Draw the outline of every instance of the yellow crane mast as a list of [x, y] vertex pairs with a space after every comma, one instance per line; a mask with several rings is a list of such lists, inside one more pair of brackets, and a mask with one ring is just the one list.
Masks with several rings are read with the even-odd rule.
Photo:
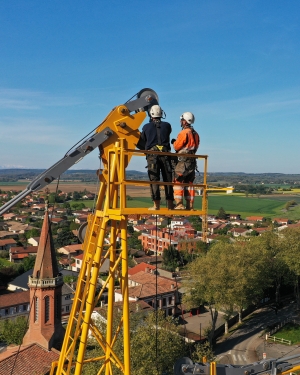
[[[127, 229], [128, 214], [149, 214], [148, 208], [128, 208], [126, 200], [126, 185], [149, 185], [149, 181], [142, 181], [126, 180], [126, 168], [133, 155], [140, 156], [145, 155], [146, 151], [139, 151], [135, 149], [140, 135], [138, 129], [146, 116], [146, 112], [138, 112], [132, 115], [125, 105], [121, 105], [114, 109], [95, 132], [99, 132], [105, 127], [109, 127], [112, 134], [101, 146], [101, 156], [104, 169], [99, 173], [100, 183], [100, 188], [95, 212], [89, 216], [83, 245], [84, 257], [72, 308], [59, 361], [52, 366], [51, 374], [70, 374], [73, 366], [75, 375], [80, 375], [84, 364], [92, 361], [99, 362], [99, 374], [105, 371], [106, 375], [113, 374], [114, 366], [127, 375], [130, 375], [130, 347], [129, 314], [128, 271]], [[91, 315], [96, 304], [106, 287], [108, 287], [107, 322], [106, 337], [100, 332], [91, 319]], [[122, 315], [119, 322], [114, 322], [114, 282], [118, 270], [121, 270], [120, 281], [120, 286], [123, 302]], [[84, 358], [89, 334], [93, 335], [104, 352], [96, 358]], [[96, 286], [100, 268], [106, 259], [110, 260], [109, 275], [99, 294], [96, 294]], [[113, 349], [121, 329], [123, 331], [124, 345], [123, 358], [119, 358]], [[176, 210], [169, 210], [165, 208], [151, 213], [163, 215], [178, 214]], [[105, 249], [105, 237], [109, 230], [110, 245]], [[205, 210], [193, 211], [193, 215], [207, 215]], [[206, 184], [196, 185], [204, 189], [203, 197], [206, 197]], [[121, 237], [121, 247], [117, 250], [117, 237]], [[191, 214], [191, 211], [181, 210], [181, 214], [186, 215]], [[199, 156], [205, 160], [206, 167], [207, 156]], [[113, 327], [117, 323], [117, 329], [113, 332]], [[202, 205], [207, 208], [207, 203]]]

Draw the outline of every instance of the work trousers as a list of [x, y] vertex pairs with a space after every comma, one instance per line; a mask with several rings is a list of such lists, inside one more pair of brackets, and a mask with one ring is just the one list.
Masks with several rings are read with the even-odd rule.
[[[195, 178], [196, 160], [193, 158], [189, 158], [179, 157], [179, 160], [175, 168], [174, 192], [174, 196], [175, 200], [183, 200], [183, 198], [191, 203], [194, 203], [195, 193], [193, 182]], [[191, 186], [182, 186], [181, 183], [189, 183]]]
[[[149, 154], [147, 157], [147, 164], [149, 180], [152, 181], [160, 181], [160, 172], [164, 182], [172, 182], [172, 170], [170, 161], [168, 156], [161, 155], [163, 156], [157, 155], [153, 155]], [[153, 201], [157, 200], [161, 200], [160, 189], [160, 185], [152, 185], [151, 183], [150, 187], [151, 197]], [[173, 189], [172, 185], [165, 185], [164, 187], [166, 200], [174, 200]]]

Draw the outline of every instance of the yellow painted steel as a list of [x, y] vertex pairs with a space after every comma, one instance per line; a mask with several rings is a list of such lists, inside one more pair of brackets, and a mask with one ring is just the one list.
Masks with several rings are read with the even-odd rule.
[[[100, 185], [95, 212], [88, 217], [88, 223], [83, 248], [84, 254], [73, 303], [58, 363], [53, 363], [50, 374], [65, 375], [73, 374], [80, 375], [85, 364], [93, 362], [97, 362], [98, 374], [112, 375], [117, 368], [125, 375], [130, 375], [130, 341], [129, 308], [128, 267], [127, 234], [127, 220], [129, 214], [189, 215], [192, 211], [186, 210], [175, 211], [162, 208], [158, 211], [148, 211], [148, 207], [128, 208], [126, 200], [126, 185], [150, 185], [149, 181], [138, 181], [126, 180], [126, 168], [132, 156], [144, 156], [148, 152], [135, 150], [139, 137], [138, 129], [147, 115], [143, 112], [139, 112], [133, 115], [129, 114], [125, 106], [119, 106], [112, 111], [98, 128], [97, 131], [102, 131], [105, 127], [109, 126], [113, 133], [101, 146], [100, 152], [104, 168], [98, 174]], [[106, 287], [110, 290], [108, 295], [106, 332], [101, 332], [97, 326], [92, 320], [92, 314]], [[202, 209], [193, 211], [192, 215], [206, 216], [207, 212], [207, 186], [206, 182], [207, 156], [203, 155], [192, 155], [205, 161], [204, 183], [194, 185], [203, 190]], [[114, 297], [114, 288], [116, 277], [120, 275], [120, 286], [123, 304], [121, 317], [117, 318]], [[98, 294], [96, 288], [100, 270], [106, 259], [109, 259], [109, 276]], [[87, 358], [86, 348], [90, 337], [97, 341], [102, 352], [93, 358]], [[123, 349], [122, 356], [115, 352], [115, 343], [123, 336]], [[117, 250], [117, 242], [119, 236], [122, 247]], [[105, 244], [105, 239], [109, 234], [109, 244]], [[157, 182], [162, 185], [172, 183]]]

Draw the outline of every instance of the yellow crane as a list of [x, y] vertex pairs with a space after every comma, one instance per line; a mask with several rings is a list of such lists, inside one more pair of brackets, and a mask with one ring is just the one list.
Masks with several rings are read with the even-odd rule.
[[[88, 216], [87, 226], [81, 230], [81, 235], [84, 239], [83, 246], [84, 256], [79, 276], [72, 307], [60, 355], [59, 361], [52, 364], [51, 375], [58, 374], [64, 375], [71, 374], [80, 375], [85, 364], [91, 362], [99, 362], [99, 374], [105, 371], [106, 375], [113, 374], [115, 367], [126, 375], [130, 375], [129, 297], [128, 290], [127, 220], [129, 214], [149, 214], [148, 207], [128, 208], [126, 198], [126, 187], [130, 185], [141, 186], [149, 185], [149, 181], [131, 180], [126, 180], [126, 169], [133, 156], [144, 156], [148, 153], [161, 153], [153, 151], [137, 150], [136, 146], [140, 136], [139, 128], [145, 119], [147, 111], [151, 106], [158, 103], [158, 95], [151, 89], [141, 89], [136, 98], [114, 108], [90, 136], [78, 146], [70, 151], [58, 162], [32, 181], [24, 191], [0, 208], [0, 215], [33, 191], [38, 191], [57, 178], [65, 171], [93, 150], [99, 146], [103, 169], [98, 171], [100, 185], [97, 202], [94, 212]], [[107, 320], [106, 335], [101, 332], [93, 322], [91, 318], [94, 308], [100, 299], [107, 286], [108, 288]], [[202, 189], [202, 209], [193, 211], [193, 215], [199, 215], [206, 219], [207, 211], [207, 187], [206, 183], [207, 161], [207, 155], [190, 155], [204, 161], [204, 178], [202, 184], [194, 184], [197, 188]], [[114, 322], [114, 284], [117, 274], [119, 277], [123, 303], [122, 314], [119, 322]], [[89, 335], [92, 335], [102, 349], [102, 354], [94, 358], [86, 358], [86, 349]], [[96, 287], [100, 269], [106, 259], [109, 259], [109, 275], [99, 294]], [[123, 358], [119, 358], [113, 348], [122, 329], [123, 333]], [[178, 215], [178, 211], [162, 208], [158, 211], [151, 211], [151, 214], [168, 215]], [[192, 211], [180, 210], [180, 215], [190, 215]], [[110, 245], [105, 245], [105, 238], [109, 231]], [[121, 237], [121, 247], [117, 250], [117, 237]], [[162, 185], [173, 184], [164, 182], [155, 182]], [[169, 153], [163, 153], [170, 156], [175, 154]], [[112, 328], [117, 324], [117, 329]]]
[[[98, 127], [92, 135], [88, 135], [85, 140], [71, 150], [59, 161], [36, 178], [20, 193], [0, 208], [0, 216], [29, 194], [42, 189], [90, 152], [99, 147], [104, 169], [98, 171], [100, 186], [95, 210], [88, 218], [87, 226], [81, 229], [81, 236], [84, 240], [83, 245], [84, 257], [79, 276], [71, 312], [58, 362], [52, 364], [50, 375], [80, 375], [85, 364], [95, 362], [99, 364], [98, 374], [104, 373], [110, 375], [117, 369], [126, 375], [130, 375], [129, 295], [128, 286], [127, 218], [129, 214], [150, 214], [147, 207], [133, 208], [127, 207], [126, 194], [126, 187], [130, 185], [141, 186], [149, 185], [148, 181], [126, 180], [126, 169], [133, 156], [142, 156], [155, 151], [135, 150], [140, 134], [138, 129], [146, 117], [147, 109], [158, 102], [158, 95], [151, 89], [146, 88], [137, 93], [136, 98], [114, 108]], [[244, 366], [218, 365], [214, 362], [210, 363], [194, 363], [188, 358], [181, 359], [174, 364], [174, 375], [184, 375], [200, 373], [214, 375], [287, 374], [300, 369], [298, 355], [286, 359], [276, 360], [267, 360]], [[195, 210], [192, 214], [201, 216], [203, 220], [203, 241], [207, 240], [207, 194], [209, 190], [232, 190], [232, 188], [209, 188], [207, 184], [207, 155], [189, 155], [204, 161], [203, 172], [203, 182], [194, 186], [202, 191], [202, 210]], [[91, 319], [94, 308], [99, 301], [106, 287], [109, 287], [107, 310], [107, 321], [106, 334], [100, 331]], [[114, 282], [118, 274], [123, 302], [122, 314], [118, 322], [114, 322]], [[106, 259], [109, 259], [109, 276], [99, 293], [96, 287], [100, 269]], [[97, 341], [102, 351], [97, 357], [86, 357], [86, 348], [90, 334]], [[123, 355], [121, 359], [115, 351], [115, 344], [122, 329], [123, 333]], [[150, 211], [155, 215], [178, 215], [178, 211], [162, 208], [158, 211]], [[104, 239], [109, 230], [110, 244], [106, 247]], [[180, 215], [192, 215], [189, 210], [180, 210]], [[117, 250], [117, 237], [121, 237], [121, 248]], [[157, 182], [157, 184], [165, 185], [172, 183]], [[169, 152], [164, 155], [174, 155]]]

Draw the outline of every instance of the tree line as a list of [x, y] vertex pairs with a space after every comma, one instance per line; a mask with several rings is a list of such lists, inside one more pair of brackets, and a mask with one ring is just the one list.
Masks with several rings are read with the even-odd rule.
[[273, 232], [268, 232], [261, 236], [238, 240], [234, 242], [220, 241], [212, 245], [207, 253], [202, 253], [192, 262], [187, 265], [188, 276], [183, 284], [187, 292], [182, 300], [190, 307], [199, 306], [205, 304], [211, 312], [211, 325], [208, 337], [210, 343], [212, 343], [219, 311], [223, 311], [225, 322], [225, 333], [228, 329], [228, 322], [236, 310], [239, 315], [239, 322], [242, 322], [242, 313], [248, 306], [259, 303], [267, 289], [272, 288], [275, 292], [274, 298], [277, 307], [280, 303], [280, 290], [283, 285], [290, 285], [294, 287], [294, 291], [298, 306], [300, 306], [299, 284], [300, 276], [300, 228], [294, 229], [287, 228], [279, 233]]

